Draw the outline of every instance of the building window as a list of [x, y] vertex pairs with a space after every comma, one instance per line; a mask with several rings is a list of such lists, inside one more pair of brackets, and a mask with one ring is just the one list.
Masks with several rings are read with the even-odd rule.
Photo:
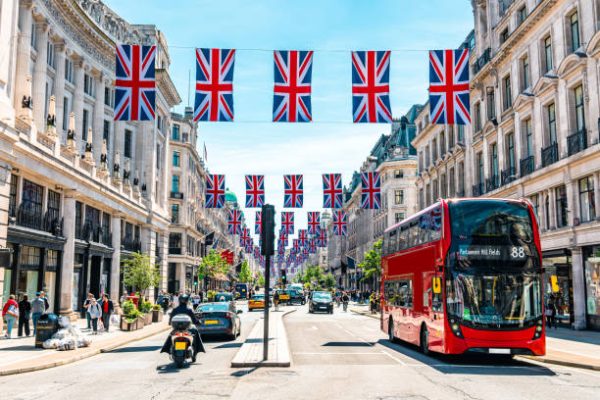
[[11, 175], [10, 185], [9, 198], [9, 216], [14, 217], [16, 217], [17, 202], [17, 198], [18, 182], [19, 177], [13, 173]]
[[510, 133], [506, 136], [506, 140], [507, 168], [510, 175], [515, 175], [515, 147], [514, 134]]
[[30, 41], [31, 47], [32, 47], [36, 50], [38, 50], [37, 47], [37, 38], [36, 25], [33, 23], [32, 22], [31, 29], [31, 33], [32, 31], [31, 38], [31, 43]]
[[564, 227], [568, 225], [568, 205], [566, 188], [565, 184], [555, 188], [556, 209], [557, 227]]
[[77, 200], [76, 204], [75, 227], [75, 237], [81, 239], [82, 237], [83, 214], [83, 204]]
[[126, 129], [124, 133], [124, 157], [129, 158], [131, 158], [132, 154], [132, 131], [127, 129]]
[[434, 163], [437, 161], [438, 157], [438, 151], [437, 140], [435, 137], [432, 142], [432, 162]]
[[487, 118], [488, 120], [492, 120], [496, 118], [496, 116], [495, 111], [496, 113], [495, 104], [495, 92], [493, 87], [488, 87], [486, 90], [486, 94], [487, 114]]
[[448, 126], [448, 150], [450, 151], [454, 148], [455, 140], [454, 127], [455, 126], [452, 125]]
[[395, 175], [394, 175], [396, 179], [400, 179], [404, 178], [404, 172], [401, 168], [400, 170], [395, 170]]
[[[481, 104], [482, 103], [478, 102], [474, 104], [474, 124], [475, 132], [479, 132], [482, 128], [481, 113]], [[461, 133], [459, 129], [459, 136], [460, 134]]]
[[160, 144], [157, 144], [156, 159], [156, 163], [158, 171], [159, 170], [161, 169], [161, 154], [162, 148]]
[[446, 198], [447, 196], [447, 179], [446, 174], [442, 174], [440, 179], [441, 189], [441, 196], [442, 198]]
[[585, 130], [585, 116], [584, 101], [583, 88], [581, 84], [573, 90], [575, 103], [575, 116], [576, 128], [577, 132]]
[[462, 144], [464, 143], [464, 125], [458, 125], [457, 130], [457, 143]]
[[524, 120], [523, 124], [525, 152], [525, 157], [529, 157], [533, 155], [533, 139], [532, 122], [530, 118]]
[[110, 121], [106, 120], [104, 120], [103, 123], [103, 138], [106, 142], [107, 149], [109, 148], [110, 138]]
[[519, 25], [524, 22], [527, 16], [527, 10], [526, 5], [523, 5], [522, 7], [517, 10], [517, 25]]
[[578, 13], [574, 11], [569, 17], [570, 48], [571, 52], [576, 51], [581, 45], [580, 37], [579, 24]]
[[500, 43], [501, 44], [505, 43], [509, 36], [509, 32], [508, 27], [501, 31], [499, 39]]
[[522, 92], [529, 88], [531, 83], [530, 80], [530, 69], [529, 60], [528, 56], [526, 56], [521, 59], [521, 92]]
[[530, 197], [530, 198], [536, 219], [536, 224], [537, 222], [539, 226], [540, 218], [540, 214], [539, 195], [537, 194], [535, 194]]
[[464, 174], [464, 162], [461, 161], [458, 165], [458, 188], [459, 194], [458, 192], [459, 197], [461, 197], [465, 195]]
[[395, 191], [395, 203], [396, 205], [400, 205], [404, 204], [404, 190], [398, 189], [396, 190]]
[[427, 145], [425, 151], [425, 164], [426, 168], [430, 166], [431, 162], [430, 149], [429, 145]]
[[83, 110], [82, 123], [82, 141], [86, 142], [87, 138], [89, 122], [89, 110], [85, 109]]
[[176, 124], [173, 124], [172, 131], [172, 135], [171, 139], [175, 141], [179, 141], [180, 139], [180, 125]]
[[579, 180], [579, 190], [580, 212], [580, 218], [581, 222], [586, 222], [593, 221], [596, 217], [595, 205], [594, 196], [594, 185], [592, 177], [589, 176]]
[[92, 97], [94, 97], [94, 80], [93, 76], [86, 74], [84, 76], [84, 93]]
[[545, 217], [545, 227], [546, 229], [550, 229], [551, 224], [550, 223], [550, 196], [548, 195], [546, 196], [545, 197], [544, 203]]
[[48, 190], [47, 212], [48, 216], [48, 220], [52, 225], [56, 221], [57, 223], [60, 216], [60, 193], [50, 190]]
[[179, 222], [179, 205], [177, 204], [172, 204], [171, 207], [171, 223], [178, 224]]
[[73, 64], [73, 62], [71, 60], [67, 59], [65, 59], [65, 77], [66, 81], [71, 82], [69, 83], [74, 83]]
[[445, 155], [446, 151], [446, 146], [445, 133], [446, 132], [442, 131], [440, 133], [440, 156], [442, 157]]
[[503, 109], [506, 110], [512, 107], [512, 97], [511, 82], [510, 75], [509, 75], [504, 78], [503, 79]]
[[544, 46], [544, 55], [543, 59], [544, 63], [544, 73], [547, 73], [553, 69], [553, 56], [552, 43], [552, 39], [551, 35], [549, 35], [544, 38], [543, 42]]
[[396, 213], [395, 214], [395, 223], [397, 223], [403, 220], [404, 220], [405, 216], [406, 215], [402, 212], [398, 212]]
[[47, 43], [47, 63], [50, 67], [55, 68], [55, 48], [54, 44], [49, 41]]
[[439, 187], [437, 179], [434, 179], [432, 182], [433, 189], [432, 187], [433, 195], [433, 197], [432, 202], [436, 202], [439, 197]]
[[455, 174], [455, 170], [454, 168], [450, 168], [449, 173], [449, 197], [451, 197], [452, 198], [456, 196], [456, 192], [455, 187], [456, 189]]
[[548, 129], [547, 134], [547, 138], [548, 140], [547, 145], [551, 145], [557, 141], [556, 120], [556, 111], [555, 104], [551, 103], [546, 107], [547, 115], [547, 125]]
[[173, 158], [172, 163], [173, 161], [173, 166], [178, 167], [180, 166], [180, 152], [176, 151], [175, 151], [173, 153]]
[[490, 163], [491, 179], [495, 181], [497, 180], [499, 169], [498, 148], [497, 143], [493, 143], [490, 147], [490, 156], [491, 154]]
[[180, 185], [180, 177], [177, 175], [173, 175], [172, 178], [172, 186], [171, 191], [175, 193], [179, 193]]
[[484, 181], [484, 166], [483, 153], [479, 152], [476, 157], [477, 161], [477, 182], [481, 185]]
[[114, 92], [111, 88], [107, 87], [105, 87], [104, 92], [104, 103], [105, 105], [110, 107], [114, 107], [114, 100], [113, 95], [114, 97]]
[[63, 101], [63, 117], [62, 126], [64, 131], [67, 131], [68, 127], [69, 113], [70, 113], [69, 104], [69, 98], [64, 96]]
[[428, 183], [426, 186], [426, 197], [425, 202], [426, 200], [426, 206], [430, 204], [431, 204], [431, 185]]

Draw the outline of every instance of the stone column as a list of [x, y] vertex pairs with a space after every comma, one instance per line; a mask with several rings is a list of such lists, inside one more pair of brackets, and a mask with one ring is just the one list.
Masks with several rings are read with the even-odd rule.
[[[6, 247], [7, 232], [8, 224], [8, 210], [10, 189], [11, 171], [11, 166], [3, 162], [0, 162], [0, 247]], [[4, 288], [5, 284], [10, 287], [10, 282], [4, 280], [4, 266], [0, 266], [0, 307], [3, 307], [5, 299], [3, 298]], [[0, 318], [0, 332], [2, 332], [3, 324], [3, 318]]]
[[104, 106], [105, 98], [105, 83], [103, 74], [101, 74], [95, 81], [96, 88], [95, 89], [96, 99], [93, 112], [93, 123], [91, 124], [93, 131], [93, 152], [96, 165], [100, 165], [100, 157], [102, 145], [103, 135], [104, 112], [105, 104]]
[[116, 214], [112, 216], [111, 224], [112, 236], [112, 245], [113, 249], [111, 265], [110, 285], [111, 289], [110, 295], [115, 307], [119, 306], [120, 281], [121, 237], [121, 214]]
[[56, 100], [56, 129], [58, 136], [55, 148], [57, 156], [60, 152], [60, 143], [62, 143], [62, 138], [66, 136], [66, 132], [63, 132], [63, 124], [64, 113], [67, 112], [64, 108], [65, 69], [65, 47], [64, 43], [55, 44], [55, 51], [56, 71], [54, 83], [54, 93]]
[[33, 72], [32, 100], [33, 106], [33, 119], [38, 131], [43, 131], [45, 127], [46, 93], [47, 69], [47, 63], [48, 25], [46, 21], [35, 24], [35, 32], [37, 44], [37, 56]]
[[522, 136], [521, 123], [520, 114], [517, 112], [515, 112], [514, 120], [515, 120], [514, 128], [514, 132], [513, 139], [514, 137], [515, 157], [515, 174], [520, 177], [521, 172], [520, 165], [520, 160], [524, 157], [522, 148], [524, 142]]
[[[543, 135], [543, 127], [544, 125], [543, 120], [542, 107], [539, 99], [535, 97], [531, 121], [533, 133], [533, 138], [534, 170], [541, 169], [542, 162], [541, 157], [541, 150], [545, 145]], [[536, 118], [533, 116], [542, 116], [541, 118]]]
[[72, 302], [74, 266], [75, 244], [75, 225], [76, 203], [76, 193], [69, 191], [64, 194], [63, 216], [64, 220], [63, 234], [66, 239], [63, 251], [61, 271], [60, 306], [60, 314], [69, 316], [73, 315]]
[[569, 127], [570, 116], [569, 114], [571, 101], [570, 100], [569, 91], [566, 86], [566, 82], [564, 79], [560, 79], [558, 84], [556, 100], [556, 119], [557, 131], [556, 135], [558, 144], [558, 156], [560, 160], [563, 156], [567, 156], [568, 152], [567, 143], [567, 137], [571, 134], [576, 132], [573, 128], [570, 132]]
[[577, 183], [565, 177], [566, 190], [567, 202], [567, 209], [570, 211], [567, 215], [567, 224], [573, 226], [575, 218], [580, 218], [578, 195]]
[[576, 247], [571, 249], [572, 253], [572, 272], [573, 294], [573, 305], [574, 319], [573, 328], [577, 330], [586, 329], [586, 310], [585, 291], [584, 268], [584, 262], [581, 247]]
[[26, 80], [30, 78], [31, 48], [32, 22], [32, 6], [31, 2], [21, 1], [19, 4], [19, 25], [21, 28], [18, 37], [16, 71], [16, 78], [14, 106], [18, 110], [16, 115], [22, 115], [21, 108], [21, 102], [24, 96], [30, 97], [32, 95], [30, 91], [30, 85]]
[[80, 144], [82, 141], [83, 113], [84, 99], [84, 60], [80, 57], [73, 61], [74, 73], [74, 80], [75, 90], [73, 98], [73, 104], [72, 109], [75, 116], [75, 136], [74, 145], [76, 149], [80, 149]]

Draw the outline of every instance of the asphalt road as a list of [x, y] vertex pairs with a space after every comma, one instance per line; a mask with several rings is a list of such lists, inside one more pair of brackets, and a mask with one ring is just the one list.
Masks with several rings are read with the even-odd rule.
[[243, 312], [243, 337], [234, 342], [219, 340], [207, 342], [208, 354], [200, 356], [198, 363], [182, 370], [175, 369], [166, 355], [157, 353], [164, 339], [164, 334], [71, 365], [28, 374], [0, 378], [0, 399], [173, 399], [179, 398], [218, 399], [228, 398], [241, 399], [445, 399], [596, 399], [600, 390], [600, 372], [485, 358], [455, 358], [423, 356], [412, 346], [389, 343], [379, 328], [377, 320], [336, 310], [334, 315], [308, 314], [306, 307], [298, 307], [298, 311], [287, 316], [286, 322], [293, 363], [292, 368], [230, 369], [229, 363], [252, 325], [261, 314]]

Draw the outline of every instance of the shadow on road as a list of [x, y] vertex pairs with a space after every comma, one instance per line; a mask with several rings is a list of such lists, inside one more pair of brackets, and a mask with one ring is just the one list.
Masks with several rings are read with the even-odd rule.
[[38, 351], [44, 351], [44, 349], [42, 348], [36, 348], [32, 345], [23, 345], [19, 346], [11, 347], [0, 349], [0, 352], [19, 351], [33, 351], [31, 350]]
[[178, 368], [174, 363], [166, 364], [157, 366], [156, 370], [157, 370], [159, 374], [178, 373], [182, 370], [189, 369], [192, 364], [186, 362], [183, 366], [182, 368]]
[[329, 342], [322, 344], [322, 346], [331, 347], [371, 347], [376, 343], [363, 342], [345, 341], [341, 341], [339, 342]]
[[538, 376], [552, 376], [556, 375], [553, 371], [543, 366], [537, 365], [506, 357], [474, 354], [460, 355], [447, 355], [432, 353], [425, 355], [420, 352], [416, 346], [405, 342], [392, 343], [388, 340], [384, 339], [380, 339], [377, 343], [424, 364], [445, 374], [465, 374], [488, 375], [515, 375]]
[[236, 371], [231, 373], [230, 376], [239, 378], [243, 377], [252, 373], [258, 369], [258, 367], [253, 367], [253, 368], [241, 370]]
[[159, 350], [163, 347], [161, 346], [152, 346], [148, 345], [150, 346], [136, 346], [126, 347], [115, 349], [107, 352], [114, 353], [126, 353], [154, 351]]
[[218, 349], [235, 348], [239, 348], [241, 347], [243, 343], [239, 342], [236, 342], [232, 343], [225, 343], [214, 347], [214, 349]]

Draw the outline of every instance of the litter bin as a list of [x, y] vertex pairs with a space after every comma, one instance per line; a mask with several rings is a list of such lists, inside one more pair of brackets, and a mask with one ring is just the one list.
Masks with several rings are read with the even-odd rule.
[[41, 315], [37, 322], [36, 334], [35, 341], [35, 348], [43, 348], [43, 342], [52, 337], [59, 329], [59, 320], [57, 315], [52, 313]]

